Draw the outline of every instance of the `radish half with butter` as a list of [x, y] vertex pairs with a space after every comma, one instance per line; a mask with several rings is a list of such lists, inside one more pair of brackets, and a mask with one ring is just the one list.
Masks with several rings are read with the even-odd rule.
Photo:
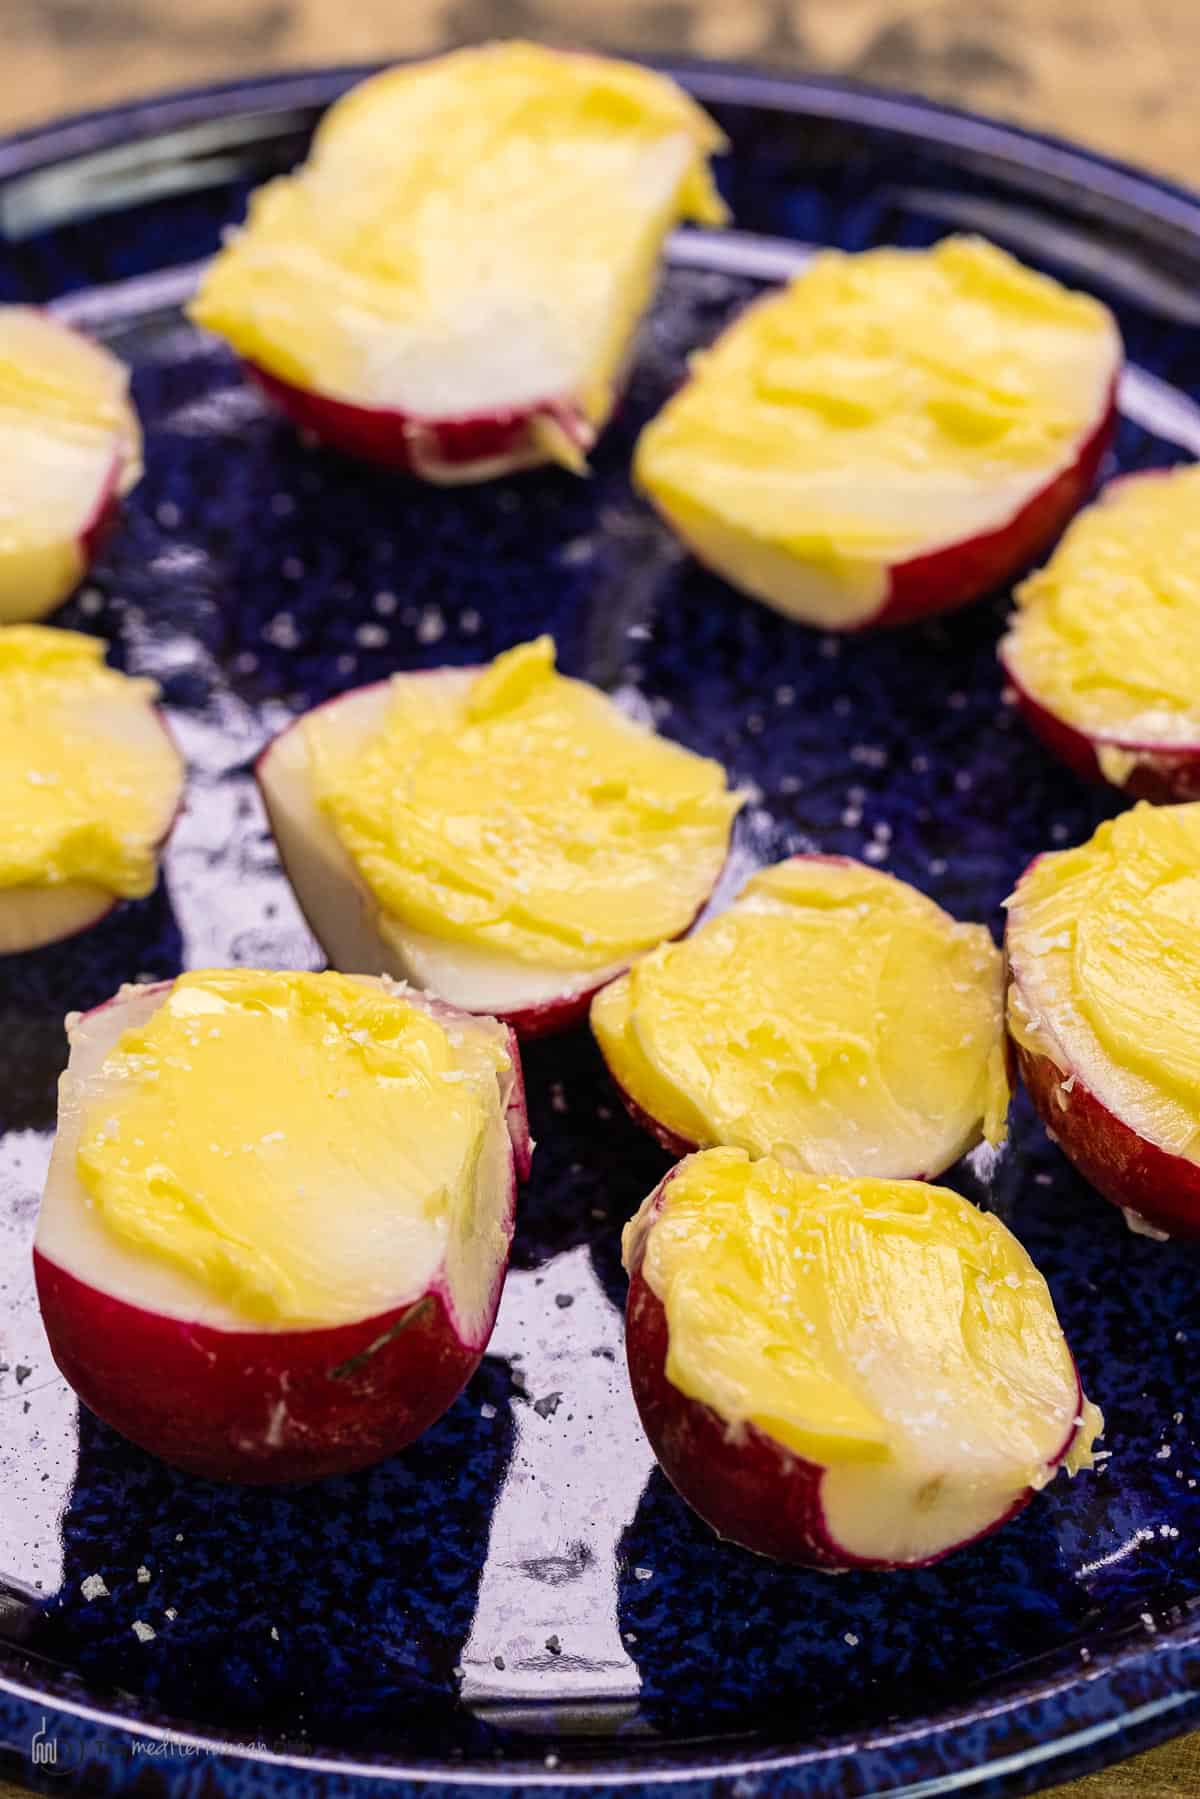
[[916, 1182], [814, 1178], [730, 1148], [690, 1156], [668, 1175], [625, 1229], [622, 1249], [630, 1279], [626, 1339], [631, 1384], [647, 1436], [664, 1471], [682, 1496], [719, 1534], [764, 1555], [826, 1569], [888, 1569], [926, 1565], [1004, 1524], [1061, 1470], [1087, 1468], [1104, 1420], [1086, 1399], [1044, 1280], [1007, 1227], [947, 1189]]
[[848, 858], [796, 856], [752, 877], [732, 906], [682, 940], [651, 951], [594, 998], [591, 1028], [630, 1112], [673, 1154], [725, 1143], [811, 1173], [911, 1177], [938, 1174], [981, 1141], [1002, 1142], [1008, 1106], [1002, 959], [985, 926], [959, 923], [910, 885]]
[[1087, 844], [1037, 857], [1023, 875], [1008, 903], [1008, 1022], [1023, 1077], [1047, 1130], [1095, 1189], [1125, 1210], [1132, 1225], [1173, 1234], [1200, 1236], [1200, 802], [1157, 808], [1144, 802], [1099, 827]]
[[232, 235], [202, 283], [191, 317], [231, 343], [272, 400], [298, 425], [343, 450], [443, 483], [478, 480], [550, 460], [578, 469], [613, 407], [637, 325], [652, 295], [663, 241], [680, 218], [718, 225], [725, 217], [707, 162], [724, 141], [713, 121], [668, 77], [622, 61], [508, 41], [386, 71], [355, 88], [324, 116], [304, 166], [254, 193], [245, 227]]
[[153, 682], [126, 676], [104, 665], [104, 643], [88, 635], [36, 625], [0, 626], [0, 955], [31, 950], [74, 934], [100, 921], [120, 900], [146, 897], [157, 883], [160, 851], [177, 813], [185, 769], [156, 704], [158, 690]]
[[1118, 478], [1073, 523], [1047, 565], [1016, 589], [1017, 608], [999, 653], [1027, 720], [1046, 745], [1084, 778], [1103, 779], [1132, 795], [1158, 801], [1200, 799], [1200, 467], [1187, 466]]
[[123, 495], [135, 485], [141, 474], [141, 431], [129, 394], [127, 367], [104, 348], [34, 307], [0, 305], [0, 624], [38, 620], [66, 599], [85, 574]]
[[1113, 430], [1122, 345], [1113, 315], [1099, 302], [1035, 273], [995, 246], [974, 238], [949, 238], [929, 250], [880, 249], [856, 254], [824, 251], [788, 287], [753, 304], [693, 364], [687, 381], [643, 432], [635, 455], [634, 480], [688, 547], [734, 586], [794, 619], [832, 631], [904, 623], [958, 606], [1005, 582], [1052, 540], [1088, 495]]
[[311, 927], [333, 966], [350, 972], [389, 973], [466, 1010], [502, 1017], [527, 1037], [562, 1029], [584, 1015], [593, 994], [641, 952], [689, 928], [720, 877], [741, 795], [729, 790], [723, 769], [627, 717], [598, 689], [556, 673], [553, 642], [547, 636], [507, 652], [486, 667], [403, 673], [320, 706], [279, 735], [259, 759], [258, 779], [283, 864]]
[[34, 1262], [42, 1315], [55, 1362], [87, 1406], [133, 1441], [178, 1467], [209, 1478], [257, 1483], [306, 1480], [367, 1465], [407, 1445], [449, 1407], [479, 1362], [492, 1331], [511, 1243], [517, 1175], [529, 1152], [518, 1054], [511, 1033], [494, 1021], [464, 1017], [380, 979], [228, 969], [193, 973], [153, 987], [127, 987], [100, 1009], [69, 1021], [71, 1060], [61, 1083], [58, 1131], [37, 1227]]

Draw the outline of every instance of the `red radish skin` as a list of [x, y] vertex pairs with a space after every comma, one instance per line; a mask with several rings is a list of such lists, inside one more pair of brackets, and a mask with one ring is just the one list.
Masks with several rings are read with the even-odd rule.
[[584, 458], [597, 434], [579, 406], [568, 400], [551, 398], [519, 409], [443, 418], [419, 417], [388, 409], [363, 406], [293, 384], [253, 363], [245, 363], [246, 371], [281, 413], [304, 433], [346, 454], [435, 482], [456, 483], [487, 479], [547, 461], [545, 448], [539, 443], [535, 429], [539, 421], [553, 425]]
[[[623, 964], [606, 967], [589, 984], [528, 1005], [511, 1008], [481, 1005], [473, 1010], [507, 1024], [523, 1043], [561, 1034], [585, 1021], [595, 995], [627, 969], [633, 957]], [[279, 829], [279, 811], [273, 806], [269, 768], [271, 758], [286, 738], [314, 715], [312, 711], [293, 720], [266, 745], [255, 761], [254, 774], [282, 864], [307, 925], [333, 967], [337, 964], [304, 897], [304, 883], [296, 879], [296, 858], [290, 865], [285, 831]], [[358, 909], [364, 935], [375, 939], [375, 972], [391, 973], [397, 978], [407, 978], [397, 964], [396, 955], [380, 937], [374, 925], [375, 903], [366, 889], [360, 885], [351, 867], [347, 869], [345, 906]], [[482, 673], [481, 664], [463, 667], [443, 666], [428, 670], [402, 671], [405, 679]], [[322, 702], [327, 708], [387, 686], [384, 680]], [[703, 905], [678, 935], [685, 936], [705, 909]], [[724, 871], [723, 867], [714, 878], [714, 890]], [[472, 1010], [459, 1002], [459, 1010]]]
[[517, 1032], [509, 1025], [508, 1032], [508, 1047], [513, 1069], [513, 1077], [506, 1117], [513, 1152], [515, 1176], [522, 1185], [529, 1179], [535, 1145], [529, 1125], [526, 1087]]
[[[1121, 738], [1113, 734], [1088, 732], [1073, 725], [1042, 704], [1018, 676], [1003, 642], [997, 654], [1024, 720], [1046, 748], [1081, 779], [1091, 784], [1111, 785], [1135, 799], [1145, 799], [1155, 804], [1191, 801], [1200, 798], [1200, 743], [1167, 745]], [[1110, 748], [1136, 759], [1127, 776], [1119, 783], [1103, 772], [1096, 754], [1100, 748]], [[1118, 475], [1106, 482], [1101, 501], [1128, 484], [1165, 477], [1174, 472], [1170, 467]]]
[[80, 541], [84, 566], [82, 579], [87, 574], [115, 531], [123, 509], [122, 503], [121, 482], [126, 465], [124, 456], [117, 454], [114, 458], [105, 484], [98, 496], [92, 518], [85, 528]]
[[502, 1014], [502, 1021], [510, 1025], [520, 1040], [525, 1042], [560, 1034], [575, 1027], [585, 1020], [593, 998], [612, 976], [606, 974], [603, 980], [593, 987], [561, 999], [554, 999], [538, 1005]]
[[[1079, 777], [1089, 783], [1115, 785], [1130, 797], [1158, 803], [1184, 802], [1200, 799], [1200, 744], [1169, 747], [1123, 740], [1110, 736], [1089, 735], [1044, 707], [1020, 681], [1003, 649], [999, 657], [1023, 717], [1044, 746]], [[1125, 779], [1118, 784], [1103, 772], [1096, 752], [1102, 745], [1136, 758]]]
[[[1092, 491], [1117, 426], [1116, 385], [1114, 381], [1102, 419], [1081, 444], [1074, 462], [1031, 498], [1016, 515], [990, 532], [961, 540], [891, 567], [887, 594], [877, 612], [847, 624], [832, 623], [814, 628], [851, 634], [870, 629], [907, 625], [959, 608], [1004, 585], [1051, 545]], [[695, 559], [726, 582], [733, 580], [729, 572], [709, 563], [684, 531], [672, 522], [671, 528]]]
[[[119, 1299], [64, 1269], [35, 1246], [33, 1264], [39, 1303], [54, 1361], [82, 1402], [102, 1420], [169, 1464], [208, 1480], [256, 1485], [306, 1482], [361, 1469], [405, 1448], [435, 1422], [454, 1401], [481, 1361], [495, 1322], [507, 1266], [507, 1247], [475, 1335], [461, 1335], [441, 1278], [413, 1300], [345, 1326], [292, 1330], [224, 1329], [158, 1313]], [[515, 1077], [506, 1115], [510, 1144], [508, 1188], [503, 1222], [507, 1246], [514, 1229], [517, 1177], [532, 1151], [516, 1044], [509, 1034]], [[455, 1011], [439, 1004], [430, 1008], [445, 1018]]]
[[[842, 1547], [831, 1532], [822, 1501], [823, 1467], [794, 1453], [751, 1424], [731, 1425], [711, 1407], [684, 1394], [666, 1378], [669, 1331], [665, 1308], [644, 1279], [640, 1249], [631, 1276], [626, 1313], [626, 1351], [632, 1389], [644, 1430], [662, 1470], [686, 1503], [721, 1537], [771, 1559], [833, 1573], [854, 1570], [889, 1570], [929, 1566], [1002, 1527], [1023, 1510], [1035, 1493], [1031, 1487], [985, 1529], [924, 1558], [903, 1563], [858, 1556]], [[1049, 1467], [1056, 1469], [1067, 1457], [1077, 1434], [1074, 1425]], [[657, 1205], [672, 1176], [668, 1174], [657, 1191]]]
[[622, 1085], [609, 1066], [609, 1072], [621, 1101], [631, 1120], [650, 1135], [666, 1153], [680, 1160], [702, 1146], [675, 1133], [644, 1110]]
[[458, 1339], [441, 1294], [434, 1291], [409, 1305], [345, 1327], [299, 1332], [222, 1331], [145, 1311], [108, 1295], [69, 1274], [34, 1250], [34, 1269], [39, 1301], [56, 1364], [86, 1406], [123, 1435], [177, 1468], [211, 1480], [258, 1484], [306, 1482], [365, 1467], [411, 1444], [450, 1406], [477, 1367], [490, 1334], [500, 1290], [481, 1341], [471, 1344]]
[[1077, 1074], [1070, 1076], [1049, 1054], [1040, 1054], [1017, 1042], [1016, 1055], [1021, 1078], [1048, 1133], [1091, 1186], [1120, 1209], [1138, 1214], [1151, 1226], [1172, 1236], [1200, 1238], [1200, 1165], [1150, 1142], [1110, 1110]]
[[626, 1312], [626, 1350], [632, 1389], [644, 1430], [663, 1471], [681, 1496], [719, 1536], [775, 1559], [831, 1569], [847, 1565], [825, 1528], [820, 1502], [821, 1468], [792, 1454], [750, 1425], [733, 1431], [709, 1405], [687, 1398], [667, 1380], [668, 1327], [665, 1310], [638, 1270], [632, 1277]]
[[909, 624], [921, 618], [953, 610], [1007, 583], [1022, 568], [1040, 554], [1061, 532], [1094, 488], [1102, 461], [1112, 442], [1117, 422], [1116, 388], [1114, 383], [1103, 418], [1079, 448], [1076, 460], [1004, 525], [991, 532], [912, 559], [892, 568], [889, 595], [882, 609], [868, 624], [888, 626]]

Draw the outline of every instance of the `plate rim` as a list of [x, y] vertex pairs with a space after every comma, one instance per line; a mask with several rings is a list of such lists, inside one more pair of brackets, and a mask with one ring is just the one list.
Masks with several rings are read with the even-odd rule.
[[[642, 54], [614, 47], [596, 53], [638, 62], [672, 76], [699, 98], [824, 117], [898, 130], [941, 143], [990, 150], [1026, 168], [1034, 161], [1031, 146], [1048, 153], [1057, 172], [1096, 192], [1098, 171], [1106, 177], [1102, 190], [1110, 197], [1122, 196], [1162, 220], [1200, 233], [1200, 188], [1054, 133], [901, 89], [883, 88], [851, 79], [771, 69], [731, 60]], [[0, 135], [0, 183], [70, 158], [72, 152], [84, 155], [153, 136], [157, 131], [253, 112], [255, 97], [268, 102], [273, 111], [281, 105], [326, 105], [349, 86], [385, 68], [429, 58], [402, 56], [260, 72], [224, 81], [166, 87], [136, 98], [54, 116]]]
[[[1055, 1781], [1115, 1759], [1104, 1750], [1115, 1741], [1126, 1754], [1200, 1723], [1200, 1615], [1157, 1630], [1144, 1641], [1113, 1644], [1073, 1670], [1030, 1682], [1015, 1675], [997, 1691], [910, 1721], [749, 1757], [699, 1755], [660, 1766], [563, 1770], [512, 1758], [478, 1769], [451, 1763], [383, 1763], [255, 1749], [198, 1732], [146, 1721], [44, 1689], [11, 1670], [21, 1644], [0, 1641], [0, 1700], [27, 1726], [37, 1719], [81, 1723], [112, 1743], [147, 1738], [194, 1746], [220, 1763], [231, 1790], [251, 1770], [303, 1777], [324, 1788], [349, 1782], [392, 1795], [435, 1788], [483, 1794], [525, 1790], [655, 1795], [712, 1780], [758, 1779], [764, 1792], [790, 1791], [812, 1774], [826, 1780], [900, 1744], [937, 1746], [938, 1774], [868, 1790], [901, 1799], [1017, 1782], [1024, 1791], [1034, 1770]], [[725, 60], [642, 55], [613, 48], [603, 53], [639, 61], [673, 76], [699, 99], [855, 123], [1051, 174], [1082, 192], [1123, 203], [1159, 228], [1186, 234], [1200, 250], [1200, 190], [1066, 138], [912, 93], [821, 75], [793, 74]], [[48, 119], [0, 136], [0, 244], [3, 240], [3, 186], [45, 170], [203, 123], [328, 104], [351, 84], [403, 58], [308, 66], [156, 91], [138, 98]], [[1076, 1694], [1090, 1697], [1089, 1721], [980, 1762], [971, 1760], [965, 1738], [983, 1722], [1002, 1721], [1010, 1732], [1034, 1723], [1036, 1709]], [[187, 1781], [186, 1760], [175, 1777], [156, 1764], [164, 1792]], [[3, 1732], [13, 1721], [0, 1712], [0, 1751], [25, 1748]]]

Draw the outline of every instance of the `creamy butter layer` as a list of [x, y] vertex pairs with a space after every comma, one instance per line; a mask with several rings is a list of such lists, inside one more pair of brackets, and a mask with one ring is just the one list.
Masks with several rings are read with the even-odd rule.
[[994, 1143], [1003, 1139], [1008, 1098], [1004, 1053], [1002, 960], [985, 926], [959, 924], [913, 887], [857, 863], [799, 857], [765, 870], [750, 881], [733, 907], [677, 943], [668, 943], [644, 957], [592, 1001], [592, 1027], [616, 1080], [643, 1111], [688, 1143], [732, 1145], [813, 1173], [900, 1175], [940, 1172], [984, 1135]]
[[[665, 1309], [669, 1334], [665, 1376], [680, 1392], [713, 1408], [731, 1426], [730, 1456], [737, 1456], [737, 1428], [750, 1423], [783, 1446], [828, 1469], [821, 1497], [836, 1539], [855, 1553], [872, 1553], [889, 1533], [911, 1532], [908, 1556], [958, 1541], [1002, 1516], [1005, 1501], [1046, 1483], [1075, 1432], [1068, 1466], [1086, 1467], [1103, 1421], [1093, 1406], [1081, 1406], [1076, 1371], [1044, 1280], [1006, 1227], [947, 1189], [916, 1182], [820, 1179], [790, 1172], [769, 1157], [752, 1162], [740, 1150], [716, 1149], [686, 1159], [625, 1230], [626, 1267], [643, 1251], [642, 1275]], [[945, 1535], [948, 1508], [961, 1512], [960, 1535]], [[923, 1522], [934, 1534], [922, 1544]]]
[[141, 432], [128, 396], [128, 372], [112, 354], [32, 307], [0, 305], [0, 621], [38, 616], [67, 594], [83, 573], [85, 560], [81, 538], [91, 526], [106, 490], [127, 491], [140, 476]]
[[928, 251], [882, 249], [856, 254], [824, 251], [787, 288], [749, 307], [710, 349], [693, 358], [690, 378], [644, 431], [635, 454], [635, 480], [701, 554], [738, 554], [746, 586], [769, 597], [787, 562], [803, 564], [826, 584], [812, 604], [833, 622], [867, 615], [884, 602], [889, 567], [999, 527], [1074, 459], [1081, 442], [1104, 417], [1121, 354], [1115, 323], [1104, 305], [1027, 269], [1001, 249], [975, 238], [949, 238]]
[[1200, 480], [1199, 468], [1191, 466], [1118, 480], [1072, 524], [1049, 562], [1016, 590], [1017, 612], [1001, 649], [1014, 679], [1052, 713], [1085, 732], [1156, 745], [1191, 744], [1200, 739]]
[[148, 1266], [147, 1293], [176, 1294], [165, 1274], [232, 1318], [279, 1328], [333, 1325], [371, 1316], [423, 1291], [444, 1263], [452, 1300], [468, 1323], [484, 1304], [503, 1244], [499, 1200], [508, 1178], [503, 1084], [512, 1072], [504, 1032], [487, 1021], [445, 1023], [384, 982], [342, 975], [224, 970], [181, 975], [147, 1019], [120, 1035], [91, 1079], [63, 1095], [78, 1123], [74, 1170], [107, 1243]]
[[355, 88], [324, 117], [305, 165], [254, 194], [248, 220], [209, 269], [192, 315], [227, 338], [240, 353], [288, 381], [350, 401], [430, 419], [475, 414], [571, 399], [598, 425], [607, 414], [632, 331], [649, 300], [663, 238], [681, 217], [719, 224], [725, 215], [708, 172], [708, 158], [724, 141], [712, 120], [669, 79], [628, 63], [513, 42], [492, 44], [386, 72]]
[[126, 899], [145, 896], [156, 883], [158, 846], [171, 820], [182, 777], [182, 764], [154, 709], [158, 691], [153, 682], [127, 677], [104, 665], [104, 643], [79, 633], [36, 626], [0, 626], [0, 889], [52, 887], [80, 881]]
[[506, 653], [466, 683], [398, 677], [394, 701], [380, 728], [346, 753], [342, 737], [315, 712], [305, 725], [311, 777], [319, 803], [387, 920], [446, 942], [486, 948], [532, 966], [566, 971], [602, 969], [688, 927], [720, 873], [741, 796], [728, 790], [723, 769], [626, 718], [598, 689], [556, 673], [552, 640], [544, 637]]
[[1015, 980], [1009, 999], [1009, 1026], [1017, 1040], [1036, 1053], [1047, 1053], [1079, 1077], [1109, 1107], [1159, 1146], [1200, 1162], [1200, 804], [1154, 807], [1143, 803], [1101, 826], [1083, 846], [1041, 856], [1023, 876], [1010, 902], [1009, 944]]

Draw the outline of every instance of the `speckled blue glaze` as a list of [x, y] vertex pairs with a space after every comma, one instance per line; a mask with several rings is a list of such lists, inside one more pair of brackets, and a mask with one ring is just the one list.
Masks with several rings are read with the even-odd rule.
[[[41, 1785], [246, 1799], [259, 1795], [564, 1790], [840, 1794], [1022, 1791], [1182, 1729], [1200, 1716], [1200, 1471], [1191, 1370], [1200, 1317], [1196, 1254], [1136, 1237], [1077, 1180], [1023, 1106], [995, 1177], [959, 1169], [962, 1190], [1004, 1215], [1047, 1273], [1089, 1391], [1106, 1408], [1111, 1458], [1095, 1476], [1056, 1485], [1003, 1533], [930, 1571], [832, 1579], [775, 1567], [715, 1541], [655, 1472], [633, 1413], [621, 1357], [619, 1227], [666, 1165], [615, 1104], [587, 1033], [530, 1049], [527, 1070], [537, 1154], [493, 1350], [459, 1404], [411, 1451], [368, 1473], [300, 1491], [225, 1490], [172, 1474], [78, 1410], [51, 1365], [31, 1294], [29, 1245], [65, 1049], [60, 1020], [129, 979], [217, 961], [311, 966], [318, 958], [279, 871], [249, 775], [258, 747], [299, 708], [393, 670], [480, 659], [543, 628], [556, 633], [564, 666], [648, 706], [667, 732], [722, 759], [757, 792], [739, 828], [739, 868], [804, 847], [869, 855], [964, 916], [999, 925], [1001, 901], [1030, 855], [1085, 836], [1118, 799], [1082, 789], [1041, 754], [1003, 700], [994, 651], [1005, 600], [896, 635], [839, 642], [787, 624], [696, 570], [630, 493], [627, 471], [635, 431], [680, 377], [684, 357], [757, 290], [753, 242], [722, 268], [673, 266], [646, 329], [627, 400], [583, 483], [553, 470], [454, 493], [423, 489], [303, 447], [161, 295], [88, 292], [207, 255], [253, 182], [297, 159], [317, 110], [348, 82], [346, 71], [245, 85], [104, 114], [0, 145], [0, 298], [70, 297], [133, 367], [149, 470], [102, 562], [60, 621], [104, 635], [120, 665], [159, 678], [192, 772], [160, 891], [71, 943], [0, 965], [0, 1762]], [[1170, 462], [1200, 446], [1200, 205], [1184, 194], [1063, 147], [907, 100], [699, 67], [686, 77], [731, 133], [722, 179], [744, 232], [844, 246], [929, 242], [951, 224], [972, 224], [1114, 304], [1143, 379], [1129, 388], [1115, 458], [1125, 469]]]

